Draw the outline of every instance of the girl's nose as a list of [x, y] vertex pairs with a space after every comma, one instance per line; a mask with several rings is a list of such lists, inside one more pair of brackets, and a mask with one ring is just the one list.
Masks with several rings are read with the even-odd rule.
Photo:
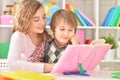
[[47, 23], [46, 19], [41, 19], [40, 21], [39, 19], [39, 24], [43, 25]]

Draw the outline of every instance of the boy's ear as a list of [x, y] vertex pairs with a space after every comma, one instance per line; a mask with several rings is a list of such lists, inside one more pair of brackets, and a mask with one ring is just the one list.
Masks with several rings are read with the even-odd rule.
[[76, 33], [76, 29], [77, 30], [76, 28], [74, 33]]

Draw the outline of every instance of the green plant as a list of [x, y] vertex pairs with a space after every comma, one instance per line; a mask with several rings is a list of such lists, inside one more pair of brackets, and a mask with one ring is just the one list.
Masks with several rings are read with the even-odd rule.
[[112, 45], [111, 49], [115, 49], [118, 48], [118, 45], [115, 39], [112, 35], [109, 34], [108, 36], [104, 36], [101, 38], [105, 39], [105, 43], [107, 43], [111, 45]]

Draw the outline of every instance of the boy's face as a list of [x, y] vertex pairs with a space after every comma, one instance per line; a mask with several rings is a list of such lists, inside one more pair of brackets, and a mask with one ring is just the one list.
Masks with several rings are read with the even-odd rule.
[[45, 13], [44, 8], [40, 7], [42, 8], [39, 8], [37, 12], [35, 14], [32, 19], [29, 27], [29, 31], [35, 33], [43, 33], [44, 31], [44, 29], [46, 25], [46, 17]]
[[57, 25], [55, 29], [54, 34], [55, 39], [59, 42], [59, 44], [63, 45], [69, 42], [72, 37], [75, 33], [75, 28], [71, 26], [72, 25], [65, 23], [62, 19], [58, 25]]

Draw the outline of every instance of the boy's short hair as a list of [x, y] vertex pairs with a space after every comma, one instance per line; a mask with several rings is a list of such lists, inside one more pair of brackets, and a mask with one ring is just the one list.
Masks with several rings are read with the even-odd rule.
[[75, 14], [71, 11], [63, 9], [61, 9], [59, 10], [53, 14], [50, 26], [51, 30], [54, 31], [56, 27], [59, 23], [62, 19], [63, 20], [69, 24], [76, 29], [77, 27], [77, 19]]

